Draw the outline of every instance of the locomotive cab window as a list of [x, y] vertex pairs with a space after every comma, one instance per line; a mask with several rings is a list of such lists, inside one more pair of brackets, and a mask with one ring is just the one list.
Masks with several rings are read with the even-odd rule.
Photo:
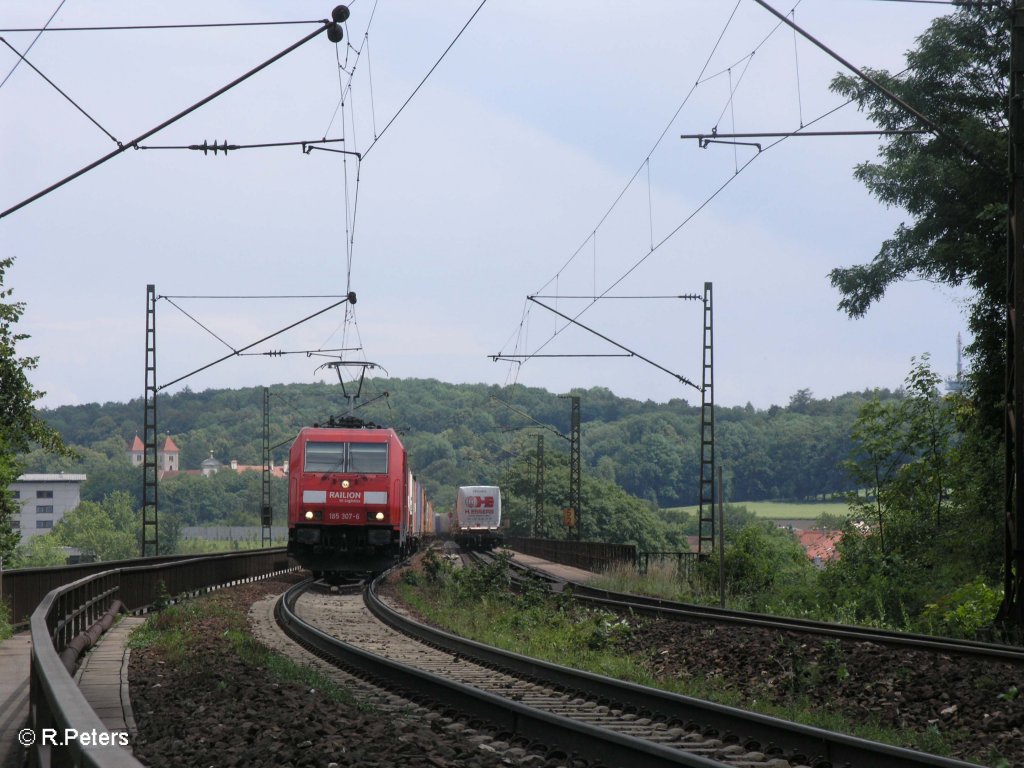
[[387, 443], [350, 443], [349, 448], [349, 471], [356, 473], [383, 474], [387, 473], [388, 447]]
[[349, 473], [386, 474], [388, 470], [388, 444], [381, 443], [307, 442], [305, 448], [304, 466], [303, 471], [309, 473]]
[[344, 472], [345, 443], [335, 442], [307, 442], [305, 447], [304, 472]]

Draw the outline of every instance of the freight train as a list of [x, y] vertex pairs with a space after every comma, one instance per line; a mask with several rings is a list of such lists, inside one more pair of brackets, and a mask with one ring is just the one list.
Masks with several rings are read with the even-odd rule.
[[462, 550], [491, 550], [503, 543], [500, 532], [501, 514], [501, 497], [500, 488], [493, 486], [463, 486], [458, 488], [455, 513], [450, 535]]
[[415, 550], [425, 533], [433, 531], [434, 515], [422, 489], [409, 470], [405, 448], [393, 429], [350, 422], [344, 426], [310, 427], [302, 428], [290, 449], [288, 490], [288, 553], [302, 566], [312, 571], [315, 577], [342, 578], [383, 571]]

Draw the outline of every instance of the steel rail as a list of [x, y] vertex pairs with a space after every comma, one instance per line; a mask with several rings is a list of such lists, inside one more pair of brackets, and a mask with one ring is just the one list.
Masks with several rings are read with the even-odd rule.
[[[722, 768], [722, 763], [555, 715], [369, 652], [338, 640], [308, 624], [295, 613], [294, 606], [300, 595], [312, 585], [312, 579], [293, 586], [276, 602], [275, 613], [278, 623], [293, 640], [317, 654], [411, 697], [421, 696], [506, 732], [522, 735], [536, 742], [608, 765], [652, 767], [687, 766], [694, 768]], [[375, 587], [371, 586], [364, 594], [375, 594]]]
[[[366, 604], [374, 614], [394, 628], [417, 639], [513, 674], [528, 676], [552, 685], [561, 686], [587, 697], [613, 702], [618, 706], [683, 722], [696, 722], [725, 734], [738, 734], [745, 739], [754, 739], [764, 744], [776, 745], [789, 752], [815, 756], [815, 765], [826, 764], [837, 766], [868, 766], [875, 768], [977, 768], [975, 764], [862, 739], [694, 698], [630, 683], [516, 654], [452, 635], [414, 621], [392, 610], [378, 597], [375, 581], [365, 593]], [[649, 765], [645, 762], [626, 765]]]
[[1024, 663], [1024, 648], [999, 644], [841, 624], [805, 619], [782, 617], [668, 600], [661, 598], [598, 589], [581, 583], [558, 578], [513, 561], [509, 564], [555, 585], [555, 591], [562, 591], [580, 601], [616, 610], [625, 610], [658, 617], [677, 619], [696, 619], [820, 635], [854, 641], [867, 641], [880, 644], [941, 653], [952, 653]]

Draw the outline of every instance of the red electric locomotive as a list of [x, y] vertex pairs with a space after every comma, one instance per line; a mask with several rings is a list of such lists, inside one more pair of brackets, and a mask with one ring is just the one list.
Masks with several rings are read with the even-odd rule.
[[288, 553], [317, 577], [376, 572], [387, 568], [412, 550], [416, 540], [410, 531], [409, 476], [405, 449], [394, 430], [374, 427], [363, 428], [313, 427], [302, 429], [291, 448], [289, 458]]

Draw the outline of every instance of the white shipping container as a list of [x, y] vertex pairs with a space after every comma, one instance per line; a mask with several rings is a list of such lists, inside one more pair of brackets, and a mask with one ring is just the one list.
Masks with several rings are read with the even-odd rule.
[[501, 498], [500, 489], [495, 486], [463, 486], [458, 489], [456, 504], [456, 518], [459, 530], [498, 530], [501, 519]]

